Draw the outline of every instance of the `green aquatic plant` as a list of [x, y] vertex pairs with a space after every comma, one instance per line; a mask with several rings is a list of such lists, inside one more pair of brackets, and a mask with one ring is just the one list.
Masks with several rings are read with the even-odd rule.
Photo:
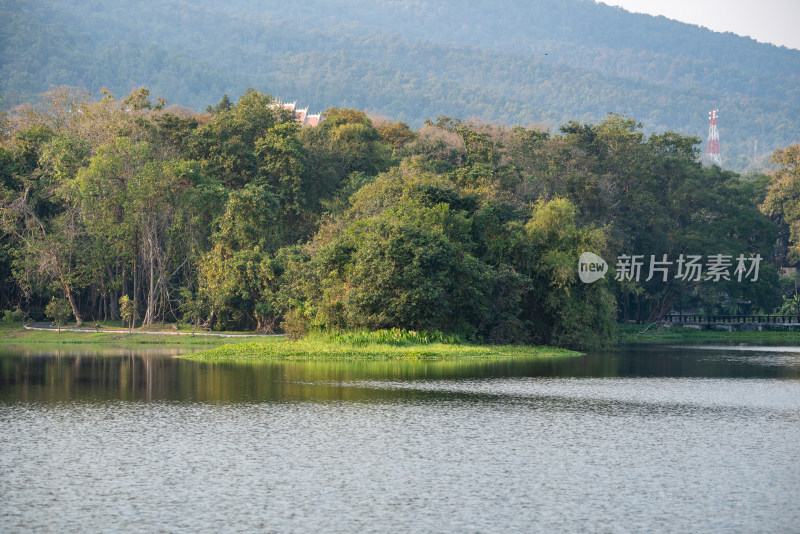
[[356, 345], [365, 345], [373, 343], [400, 346], [437, 343], [452, 345], [457, 344], [463, 344], [464, 340], [454, 334], [446, 334], [439, 331], [417, 331], [398, 328], [392, 328], [373, 331], [360, 331], [344, 332], [330, 335], [331, 341]]
[[[370, 336], [360, 336], [355, 332], [349, 339], [347, 333], [327, 337], [323, 334], [313, 335], [299, 341], [293, 341], [286, 339], [271, 339], [263, 341], [221, 346], [213, 349], [179, 356], [188, 359], [203, 361], [301, 360], [388, 360], [392, 359], [413, 360], [463, 360], [520, 357], [539, 357], [572, 356], [580, 354], [567, 350], [544, 346], [504, 345], [474, 345], [428, 341], [413, 343], [408, 341], [409, 335], [405, 344], [373, 341], [363, 341]], [[387, 334], [376, 338], [390, 340], [394, 337]], [[396, 338], [403, 339], [403, 335], [398, 333]], [[353, 338], [354, 342], [342, 341]]]

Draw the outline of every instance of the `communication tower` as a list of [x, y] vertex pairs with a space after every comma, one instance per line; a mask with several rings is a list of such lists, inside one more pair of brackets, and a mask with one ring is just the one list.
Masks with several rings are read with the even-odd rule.
[[715, 109], [709, 112], [710, 125], [709, 128], [707, 144], [706, 157], [711, 164], [721, 165], [721, 159], [719, 138], [719, 134], [717, 128], [718, 109]]

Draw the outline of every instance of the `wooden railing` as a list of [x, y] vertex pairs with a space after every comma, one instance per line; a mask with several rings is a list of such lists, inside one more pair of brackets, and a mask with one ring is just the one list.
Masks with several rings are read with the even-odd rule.
[[714, 324], [760, 324], [764, 325], [768, 324], [781, 325], [800, 325], [800, 317], [796, 316], [776, 315], [713, 315], [691, 314], [669, 314], [665, 316], [664, 321], [671, 324], [691, 324], [695, 325]]

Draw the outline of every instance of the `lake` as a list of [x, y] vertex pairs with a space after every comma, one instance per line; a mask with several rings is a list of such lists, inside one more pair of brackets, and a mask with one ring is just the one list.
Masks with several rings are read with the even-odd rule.
[[0, 347], [0, 532], [251, 532], [264, 531], [403, 532], [610, 531], [671, 532], [800, 532], [800, 347], [645, 345], [576, 357], [460, 362], [291, 362], [204, 364], [173, 358], [182, 348], [152, 350]]

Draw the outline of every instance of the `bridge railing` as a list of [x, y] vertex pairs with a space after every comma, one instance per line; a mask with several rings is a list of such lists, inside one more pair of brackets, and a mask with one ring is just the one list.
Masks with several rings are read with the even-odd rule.
[[792, 324], [796, 324], [800, 325], [800, 317], [796, 316], [778, 315], [717, 315], [695, 314], [667, 314], [664, 319], [667, 322], [673, 324], [772, 324], [781, 325]]

